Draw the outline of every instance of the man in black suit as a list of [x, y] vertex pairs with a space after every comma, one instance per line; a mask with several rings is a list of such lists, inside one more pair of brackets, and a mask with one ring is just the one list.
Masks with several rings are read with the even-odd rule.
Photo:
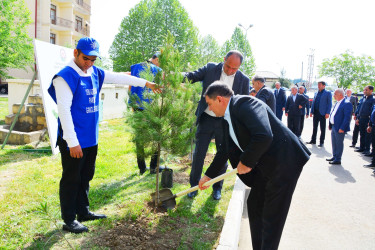
[[302, 108], [301, 112], [302, 111], [300, 118], [300, 130], [298, 136], [299, 138], [302, 134], [303, 129], [304, 127], [304, 123], [305, 117], [306, 115], [306, 120], [309, 116], [310, 106], [309, 99], [308, 95], [305, 94], [306, 90], [304, 86], [299, 86], [298, 89], [299, 94], [303, 95], [307, 100], [306, 105]]
[[271, 109], [275, 114], [276, 112], [276, 102], [275, 97], [271, 89], [270, 88], [265, 86], [265, 79], [262, 77], [255, 75], [252, 80], [253, 87], [257, 92], [256, 97], [266, 103]]
[[354, 151], [357, 152], [361, 152], [364, 154], [370, 154], [371, 134], [367, 133], [367, 129], [370, 118], [371, 113], [374, 103], [373, 95], [372, 95], [374, 88], [373, 86], [369, 85], [363, 89], [364, 97], [362, 98], [365, 98], [362, 103], [359, 111], [358, 114], [356, 122], [359, 126], [360, 140], [360, 148]]
[[233, 91], [229, 89], [226, 85], [219, 82], [211, 85], [205, 92], [205, 98], [209, 107], [217, 116], [222, 117], [224, 138], [212, 163], [199, 183], [200, 189], [205, 190], [204, 183], [220, 174], [223, 161], [230, 160], [232, 167], [238, 169], [239, 178], [251, 189], [247, 202], [253, 249], [277, 249], [286, 219], [295, 187], [303, 167], [309, 159], [310, 152], [296, 136], [281, 122], [264, 102], [250, 96], [233, 95]]
[[301, 123], [301, 119], [300, 118], [302, 114], [302, 109], [305, 108], [306, 104], [309, 101], [302, 95], [297, 93], [297, 88], [298, 87], [295, 86], [291, 87], [291, 93], [287, 100], [285, 110], [285, 115], [288, 117], [287, 122], [288, 128], [297, 136], [299, 136]]
[[[222, 126], [221, 122], [222, 118], [214, 116], [216, 115], [208, 109], [207, 104], [203, 95], [209, 85], [218, 80], [222, 81], [230, 87], [236, 94], [249, 95], [249, 85], [250, 79], [239, 70], [238, 70], [243, 60], [242, 54], [238, 51], [233, 50], [228, 52], [224, 58], [224, 62], [217, 64], [213, 63], [209, 63], [196, 71], [187, 73], [185, 77], [193, 83], [201, 80], [203, 87], [202, 94], [196, 112], [197, 122], [196, 120], [197, 128], [195, 141], [196, 145], [193, 155], [192, 169], [190, 175], [190, 186], [196, 186], [200, 180], [205, 157], [211, 140], [215, 138], [216, 147], [222, 143]], [[221, 197], [221, 192], [223, 181], [213, 184], [213, 198], [218, 201]], [[228, 166], [226, 161], [221, 162], [223, 167], [222, 171], [225, 172]], [[197, 191], [188, 194], [189, 199], [197, 196]]]
[[284, 109], [285, 111], [286, 99], [286, 94], [284, 88], [282, 88], [280, 82], [276, 82], [275, 84], [275, 88], [274, 92], [276, 104], [276, 115], [281, 121], [282, 119]]

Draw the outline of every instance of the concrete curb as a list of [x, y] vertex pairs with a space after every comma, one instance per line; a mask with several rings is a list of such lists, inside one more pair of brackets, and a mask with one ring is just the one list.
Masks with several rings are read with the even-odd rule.
[[244, 204], [245, 195], [246, 191], [246, 187], [241, 180], [237, 177], [234, 185], [231, 199], [229, 203], [224, 223], [222, 231], [220, 237], [219, 246], [215, 249], [220, 250], [230, 250], [237, 249], [238, 247], [242, 216]]

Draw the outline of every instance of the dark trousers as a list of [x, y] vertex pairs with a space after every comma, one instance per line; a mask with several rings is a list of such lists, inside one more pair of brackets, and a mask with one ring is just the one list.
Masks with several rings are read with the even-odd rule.
[[363, 150], [368, 151], [370, 150], [371, 138], [371, 134], [369, 133], [367, 133], [367, 129], [369, 120], [369, 117], [360, 117], [359, 122], [360, 143], [360, 149]]
[[352, 141], [352, 145], [356, 145], [357, 141], [358, 141], [359, 129], [359, 125], [356, 125], [356, 123], [353, 130]]
[[337, 131], [335, 129], [334, 124], [331, 131], [331, 132], [332, 152], [334, 160], [335, 161], [337, 161], [341, 162], [344, 146], [344, 141], [345, 133], [340, 133]]
[[[140, 171], [144, 172], [146, 169], [145, 156], [144, 149], [144, 145], [139, 144], [141, 143], [136, 142], [137, 161], [138, 167], [140, 170]], [[151, 157], [150, 165], [150, 169], [156, 169], [157, 163], [157, 152], [155, 152]]]
[[[216, 149], [222, 143], [223, 137], [222, 118], [212, 117], [203, 112], [200, 118], [198, 123], [196, 135], [195, 140], [195, 147], [193, 155], [192, 167], [190, 175], [190, 184], [192, 187], [198, 185], [199, 181], [201, 178], [204, 161], [209, 145], [210, 141], [215, 138]], [[214, 190], [222, 190], [223, 180], [214, 184], [213, 187]], [[220, 175], [226, 172], [228, 166], [227, 162], [223, 162], [221, 168]]]
[[[145, 156], [144, 149], [144, 145], [136, 141], [136, 147], [137, 161], [138, 167], [142, 173], [143, 172], [146, 170]], [[150, 169], [156, 169], [157, 163], [157, 152], [155, 152], [151, 157], [150, 165]], [[143, 110], [144, 109], [134, 108], [133, 111], [136, 112], [142, 112]]]
[[375, 145], [375, 126], [372, 126], [371, 134], [372, 138], [372, 154], [373, 152], [372, 160], [372, 164], [375, 165], [375, 153], [374, 155], [375, 151], [374, 147]]
[[253, 249], [256, 250], [273, 250], [277, 249], [280, 241], [292, 198], [300, 173], [296, 174], [295, 178], [288, 182], [281, 185], [277, 185], [272, 181], [261, 178], [260, 170], [258, 172], [259, 176], [255, 176], [255, 181], [251, 189], [247, 202], [250, 227]]
[[277, 118], [281, 121], [282, 120], [283, 112], [282, 108], [278, 108], [280, 109], [276, 108], [276, 114]]
[[287, 119], [287, 123], [288, 127], [295, 135], [299, 136], [300, 130], [300, 116], [295, 115], [293, 116], [288, 115]]
[[317, 131], [319, 123], [320, 123], [320, 132], [321, 130], [320, 139], [320, 143], [323, 144], [325, 139], [326, 123], [326, 121], [325, 116], [320, 114], [319, 111], [315, 111], [313, 115], [313, 133], [311, 139], [312, 142], [316, 143]]
[[62, 171], [62, 177], [60, 181], [60, 188], [59, 193], [62, 219], [66, 222], [70, 222], [76, 219], [76, 215], [87, 215], [89, 211], [89, 201], [88, 197], [89, 191], [89, 183], [93, 178], [95, 170], [95, 164], [98, 146], [94, 146], [82, 149], [83, 153], [83, 158], [72, 158], [66, 142], [60, 137], [57, 142], [61, 153]]
[[300, 128], [299, 132], [297, 136], [301, 136], [303, 131], [304, 125], [305, 115], [301, 115], [299, 119], [300, 119]]

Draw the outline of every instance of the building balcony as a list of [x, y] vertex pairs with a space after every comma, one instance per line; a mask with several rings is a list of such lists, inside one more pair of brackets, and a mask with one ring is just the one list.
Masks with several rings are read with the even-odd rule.
[[90, 14], [91, 12], [91, 6], [83, 1], [84, 0], [75, 0], [76, 3], [84, 9], [88, 11], [89, 11]]
[[84, 35], [88, 37], [90, 36], [90, 31], [89, 27], [85, 26], [87, 27], [75, 27], [75, 31]]
[[65, 18], [56, 17], [55, 19], [51, 19], [51, 24], [52, 24], [62, 27], [70, 29], [72, 29], [73, 25], [73, 22], [71, 20], [63, 19]]

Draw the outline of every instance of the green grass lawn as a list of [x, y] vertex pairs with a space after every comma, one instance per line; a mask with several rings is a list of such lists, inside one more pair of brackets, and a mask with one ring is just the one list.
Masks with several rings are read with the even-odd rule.
[[[130, 141], [130, 134], [125, 131], [124, 119], [116, 119], [100, 125], [100, 138], [95, 177], [91, 182], [90, 197], [90, 210], [106, 214], [109, 219], [83, 223], [89, 227], [90, 232], [78, 235], [68, 233], [64, 234], [67, 240], [76, 248], [110, 249], [114, 248], [141, 249], [212, 249], [217, 242], [223, 223], [230, 198], [235, 177], [231, 177], [225, 182], [222, 194], [223, 198], [219, 201], [214, 201], [211, 196], [211, 188], [200, 192], [194, 200], [186, 197], [177, 198], [177, 208], [166, 212], [152, 207], [150, 193], [155, 191], [155, 175], [151, 175], [147, 172], [141, 176], [137, 167], [134, 146]], [[51, 220], [44, 220], [42, 215], [37, 212], [41, 210], [41, 203], [47, 203], [49, 212], [52, 216], [60, 221], [58, 190], [61, 173], [60, 155], [53, 155], [42, 153], [0, 150], [0, 249], [8, 249], [27, 248], [32, 249], [67, 248], [68, 246], [61, 233], [61, 225], [56, 228]], [[185, 164], [179, 163], [181, 158], [171, 158], [166, 164], [174, 170], [174, 184], [171, 192], [175, 193], [189, 188], [188, 177], [191, 168]]]

